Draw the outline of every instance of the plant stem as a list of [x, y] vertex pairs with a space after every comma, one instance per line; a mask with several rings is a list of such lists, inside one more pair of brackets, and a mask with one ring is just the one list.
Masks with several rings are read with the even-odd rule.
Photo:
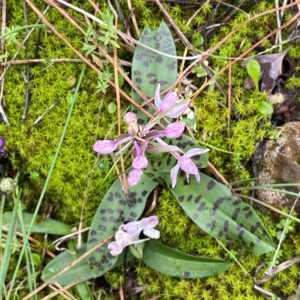
[[14, 207], [12, 215], [12, 218], [9, 226], [9, 230], [5, 247], [4, 254], [1, 261], [0, 272], [0, 299], [2, 299], [2, 293], [5, 282], [6, 275], [8, 268], [11, 254], [13, 239], [15, 234], [17, 222], [17, 216], [18, 208], [20, 200], [20, 196], [21, 196], [20, 192], [17, 187], [15, 194], [14, 195]]
[[[61, 134], [60, 140], [57, 146], [54, 157], [51, 163], [50, 168], [45, 181], [43, 188], [30, 223], [28, 229], [26, 236], [24, 236], [24, 240], [28, 240], [31, 230], [33, 226], [38, 213], [46, 192], [57, 160], [64, 140], [71, 117], [74, 107], [82, 81], [85, 72], [86, 66], [85, 64], [82, 69], [76, 89], [73, 96], [73, 100], [71, 103], [62, 133]], [[21, 263], [26, 247], [26, 243], [24, 242], [15, 270], [11, 283], [9, 293], [10, 295], [13, 286], [16, 279], [17, 274], [20, 267]]]
[[0, 214], [0, 260], [2, 256], [2, 228], [3, 219], [3, 215], [5, 204], [5, 200], [6, 198], [4, 193], [1, 197], [1, 201]]

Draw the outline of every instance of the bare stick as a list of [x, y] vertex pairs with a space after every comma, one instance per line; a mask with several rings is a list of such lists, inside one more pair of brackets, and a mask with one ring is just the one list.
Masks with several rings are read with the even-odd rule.
[[59, 294], [62, 295], [64, 295], [65, 291], [66, 291], [70, 288], [74, 286], [80, 282], [80, 278], [79, 280], [76, 280], [72, 282], [65, 286], [55, 290], [55, 291], [46, 296], [41, 299], [42, 300], [48, 300]]
[[37, 123], [53, 108], [60, 103], [60, 100], [57, 100], [57, 101], [49, 106], [39, 117], [35, 120], [33, 125], [39, 124]]
[[136, 19], [134, 12], [134, 10], [132, 6], [131, 0], [127, 0], [128, 6], [130, 13], [131, 18], [135, 29], [137, 35], [140, 36], [140, 32]]
[[60, 59], [49, 59], [51, 60], [43, 59], [35, 59], [17, 60], [13, 60], [5, 62], [0, 63], [0, 67], [4, 67], [9, 65], [13, 65], [32, 64], [37, 64], [41, 63], [44, 64], [51, 63], [49, 64], [60, 63], [82, 63], [84, 62], [80, 59], [62, 58]]
[[55, 279], [67, 271], [81, 261], [87, 257], [96, 250], [102, 246], [112, 238], [112, 236], [111, 236], [100, 242], [93, 247], [75, 260], [73, 261], [60, 271], [54, 275], [49, 279], [46, 281], [36, 289], [23, 298], [23, 300], [28, 300], [32, 298], [35, 295], [46, 287]]

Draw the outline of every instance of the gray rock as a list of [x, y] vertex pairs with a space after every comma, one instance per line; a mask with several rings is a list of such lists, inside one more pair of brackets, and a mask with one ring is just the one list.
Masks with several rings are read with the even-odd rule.
[[[278, 137], [274, 140], [268, 140], [266, 143], [266, 148], [263, 161], [258, 176], [260, 185], [275, 183], [300, 183], [300, 122], [291, 122], [285, 124], [282, 128]], [[295, 197], [286, 195], [282, 193], [267, 191], [260, 191], [258, 193], [258, 198], [263, 201], [277, 208], [291, 208], [295, 200]], [[295, 187], [290, 188], [284, 188], [297, 193], [299, 190]], [[296, 210], [300, 212], [300, 199], [299, 199], [296, 206]]]

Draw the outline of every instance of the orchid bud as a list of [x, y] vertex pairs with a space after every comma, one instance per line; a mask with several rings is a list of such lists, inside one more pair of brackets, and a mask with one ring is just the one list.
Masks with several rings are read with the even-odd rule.
[[132, 123], [133, 122], [137, 123], [135, 122], [137, 122], [137, 118], [136, 114], [132, 112], [129, 112], [125, 114], [124, 119], [124, 120], [128, 125]]
[[14, 190], [16, 185], [16, 181], [15, 183], [14, 179], [10, 178], [5, 178], [0, 181], [0, 191], [4, 192], [5, 193], [12, 193]]
[[96, 152], [100, 154], [107, 154], [111, 153], [115, 150], [116, 146], [115, 147], [115, 142], [111, 140], [101, 140], [99, 141], [98, 141], [94, 144], [93, 149]]
[[127, 132], [128, 130], [128, 135], [132, 137], [134, 137], [139, 131], [139, 126], [137, 122], [131, 122], [128, 127]]
[[179, 122], [175, 122], [170, 124], [163, 130], [164, 137], [165, 136], [169, 138], [178, 138], [182, 135], [185, 128], [185, 123]]

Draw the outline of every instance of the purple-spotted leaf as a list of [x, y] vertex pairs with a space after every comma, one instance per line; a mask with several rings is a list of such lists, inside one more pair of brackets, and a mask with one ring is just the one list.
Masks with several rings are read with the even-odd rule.
[[[171, 86], [176, 81], [177, 71], [177, 59], [172, 58], [155, 53], [140, 46], [137, 46], [135, 50], [132, 65], [132, 79], [133, 81], [143, 93], [146, 97], [151, 98], [154, 96], [156, 88], [159, 82], [162, 90]], [[167, 54], [170, 55], [176, 56], [176, 50], [174, 41], [170, 31], [165, 23], [161, 21], [159, 28], [153, 31], [147, 27], [143, 32], [140, 38], [140, 42], [154, 49]], [[148, 118], [143, 114], [138, 112], [139, 122], [142, 124]], [[141, 99], [133, 89], [132, 96], [134, 100], [140, 103]], [[144, 107], [151, 113], [155, 110], [152, 110], [148, 106]]]
[[252, 207], [242, 201], [233, 195], [228, 187], [214, 180], [201, 172], [201, 179], [199, 183], [190, 175], [190, 183], [186, 183], [186, 177], [181, 175], [177, 176], [177, 184], [174, 190], [171, 187], [171, 182], [168, 176], [164, 176], [167, 184], [170, 188], [170, 190], [188, 216], [203, 230], [209, 234], [217, 238], [229, 241], [240, 241], [248, 245], [252, 250], [254, 254], [258, 255], [269, 252], [274, 250], [273, 244], [263, 224]]
[[146, 242], [143, 250], [143, 254], [142, 259], [146, 265], [159, 272], [168, 275], [175, 277], [186, 278], [197, 278], [211, 276], [226, 271], [230, 267], [230, 263], [222, 260], [204, 257], [199, 257], [190, 255], [169, 247], [156, 240], [151, 240]]
[[[89, 233], [87, 250], [89, 250], [102, 241], [111, 236], [114, 236], [119, 226], [125, 222], [130, 221], [138, 220], [144, 209], [146, 204], [147, 198], [152, 191], [158, 184], [155, 180], [144, 174], [138, 185], [130, 188], [127, 197], [122, 191], [122, 189], [119, 178], [114, 182], [102, 200], [94, 216]], [[118, 256], [112, 256], [107, 248], [109, 241], [95, 251], [89, 258], [89, 262], [91, 270], [95, 277], [99, 276], [112, 268], [117, 260]]]
[[[43, 270], [42, 275], [42, 280], [46, 281], [62, 270], [69, 265], [76, 259], [83, 255], [87, 250], [86, 244], [84, 244], [81, 249], [77, 249], [73, 252], [66, 250], [58, 255], [49, 262]], [[88, 258], [85, 258], [76, 264], [61, 275], [56, 278], [52, 283], [57, 283], [63, 286], [67, 285], [78, 280], [85, 281], [94, 278], [94, 275], [89, 267]], [[116, 261], [112, 268], [118, 267], [124, 263], [124, 255], [121, 254]], [[133, 258], [129, 252], [126, 256], [127, 261]], [[103, 274], [99, 274], [100, 277]]]

